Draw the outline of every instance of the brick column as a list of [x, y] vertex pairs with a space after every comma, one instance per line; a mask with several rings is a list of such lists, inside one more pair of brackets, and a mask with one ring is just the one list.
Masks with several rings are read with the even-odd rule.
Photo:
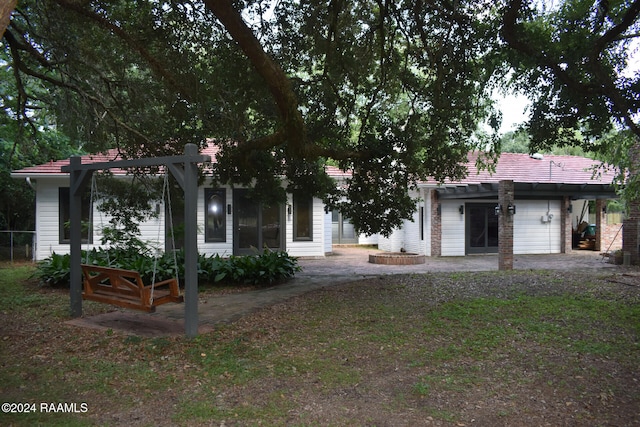
[[441, 242], [442, 238], [441, 221], [441, 211], [439, 199], [437, 191], [431, 189], [430, 201], [431, 199], [431, 213], [430, 211], [431, 219], [431, 256], [441, 256]]
[[[622, 246], [623, 252], [628, 252], [630, 256], [630, 261], [632, 265], [638, 264], [640, 259], [639, 252], [639, 241], [638, 237], [640, 216], [640, 200], [637, 199], [633, 200], [626, 200], [628, 212], [628, 216], [623, 222], [622, 236], [623, 241]], [[640, 173], [640, 144], [636, 143], [629, 151], [629, 164], [630, 174], [636, 174]]]
[[638, 240], [639, 222], [638, 217], [630, 218], [623, 220], [623, 242], [622, 249], [624, 253], [630, 253], [630, 261], [632, 265], [638, 264]]
[[602, 233], [604, 221], [603, 217], [604, 213], [603, 211], [606, 205], [607, 200], [600, 199], [596, 199], [595, 206], [596, 211], [595, 214], [595, 220], [596, 230], [594, 251], [600, 251], [602, 248], [602, 237], [603, 233]]
[[571, 206], [571, 200], [569, 196], [564, 196], [561, 205], [561, 253], [572, 253], [572, 215], [569, 211], [569, 207]]
[[508, 213], [508, 205], [515, 205], [514, 200], [514, 186], [512, 180], [503, 180], [499, 182], [498, 198], [498, 202], [501, 209], [500, 211], [498, 224], [499, 262], [499, 270], [513, 270], [513, 215]]

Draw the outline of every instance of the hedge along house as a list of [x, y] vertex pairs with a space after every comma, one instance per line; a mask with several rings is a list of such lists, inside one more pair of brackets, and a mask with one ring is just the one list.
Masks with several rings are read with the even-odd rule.
[[[218, 254], [222, 256], [254, 254], [266, 247], [275, 250], [286, 250], [291, 256], [317, 257], [331, 251], [331, 215], [325, 213], [324, 205], [319, 198], [300, 198], [289, 195], [286, 203], [274, 206], [262, 206], [247, 197], [248, 189], [214, 185], [208, 176], [198, 188], [197, 211], [198, 236], [197, 240], [198, 252], [207, 255]], [[13, 171], [12, 178], [26, 179], [36, 191], [36, 260], [47, 258], [54, 252], [60, 254], [69, 253], [69, 174], [61, 171], [71, 163], [68, 159]], [[177, 229], [182, 219], [182, 209], [171, 209], [171, 218], [168, 209], [162, 209], [160, 202], [157, 207], [158, 216], [140, 224], [141, 239], [169, 250], [174, 242], [180, 248], [180, 238], [171, 243], [169, 229], [171, 222]], [[109, 217], [98, 210], [99, 200], [92, 204], [88, 192], [82, 204], [82, 222], [93, 220], [92, 226], [83, 231], [83, 249], [99, 248], [102, 237], [102, 227], [108, 225]], [[121, 159], [115, 149], [103, 154], [82, 156], [82, 164], [110, 162]], [[112, 168], [111, 172], [115, 178], [127, 179], [127, 171]], [[202, 150], [201, 154], [208, 155], [215, 160], [216, 148], [212, 146]], [[180, 202], [172, 200], [172, 204]]]
[[[469, 176], [458, 182], [446, 182], [440, 185], [433, 183], [421, 183], [414, 194], [418, 201], [413, 221], [405, 221], [404, 226], [387, 237], [379, 237], [379, 249], [392, 252], [404, 251], [433, 256], [462, 256], [475, 254], [498, 253], [501, 238], [508, 252], [511, 247], [511, 254], [546, 254], [570, 252], [575, 243], [575, 232], [582, 221], [590, 221], [585, 214], [589, 201], [595, 201], [596, 250], [606, 250], [611, 241], [602, 239], [606, 235], [613, 237], [620, 228], [619, 224], [606, 225], [602, 214], [607, 200], [618, 198], [612, 183], [614, 176], [612, 172], [594, 175], [594, 168], [600, 163], [591, 159], [574, 156], [549, 156], [503, 153], [497, 161], [495, 172], [478, 171], [475, 163], [478, 154], [470, 153], [467, 165]], [[621, 248], [622, 233], [619, 233], [614, 249]], [[513, 228], [502, 233], [500, 223]]]

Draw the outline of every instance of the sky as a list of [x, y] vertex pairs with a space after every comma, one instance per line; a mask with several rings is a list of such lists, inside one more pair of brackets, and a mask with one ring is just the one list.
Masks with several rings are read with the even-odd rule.
[[503, 115], [502, 126], [501, 124], [500, 133], [505, 133], [514, 130], [515, 127], [528, 119], [528, 112], [526, 111], [529, 101], [526, 97], [515, 95], [508, 95], [498, 99], [498, 102]]

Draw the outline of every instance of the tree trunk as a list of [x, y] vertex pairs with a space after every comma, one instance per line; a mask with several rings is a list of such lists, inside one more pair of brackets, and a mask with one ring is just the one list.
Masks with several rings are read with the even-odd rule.
[[16, 6], [17, 0], [0, 0], [0, 37], [2, 37], [5, 31], [9, 24], [11, 15]]

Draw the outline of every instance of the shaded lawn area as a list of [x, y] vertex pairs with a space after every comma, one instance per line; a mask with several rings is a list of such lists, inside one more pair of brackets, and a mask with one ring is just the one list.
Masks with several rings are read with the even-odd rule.
[[[384, 276], [315, 291], [265, 309], [191, 340], [181, 337], [145, 338], [68, 326], [68, 291], [41, 288], [28, 279], [33, 267], [5, 267], [0, 270], [0, 394], [3, 402], [36, 404], [26, 413], [0, 413], [0, 425], [301, 425], [441, 425], [445, 426], [618, 425], [640, 424], [640, 277], [612, 273], [525, 271]], [[108, 306], [85, 302], [87, 316], [111, 310]]]

